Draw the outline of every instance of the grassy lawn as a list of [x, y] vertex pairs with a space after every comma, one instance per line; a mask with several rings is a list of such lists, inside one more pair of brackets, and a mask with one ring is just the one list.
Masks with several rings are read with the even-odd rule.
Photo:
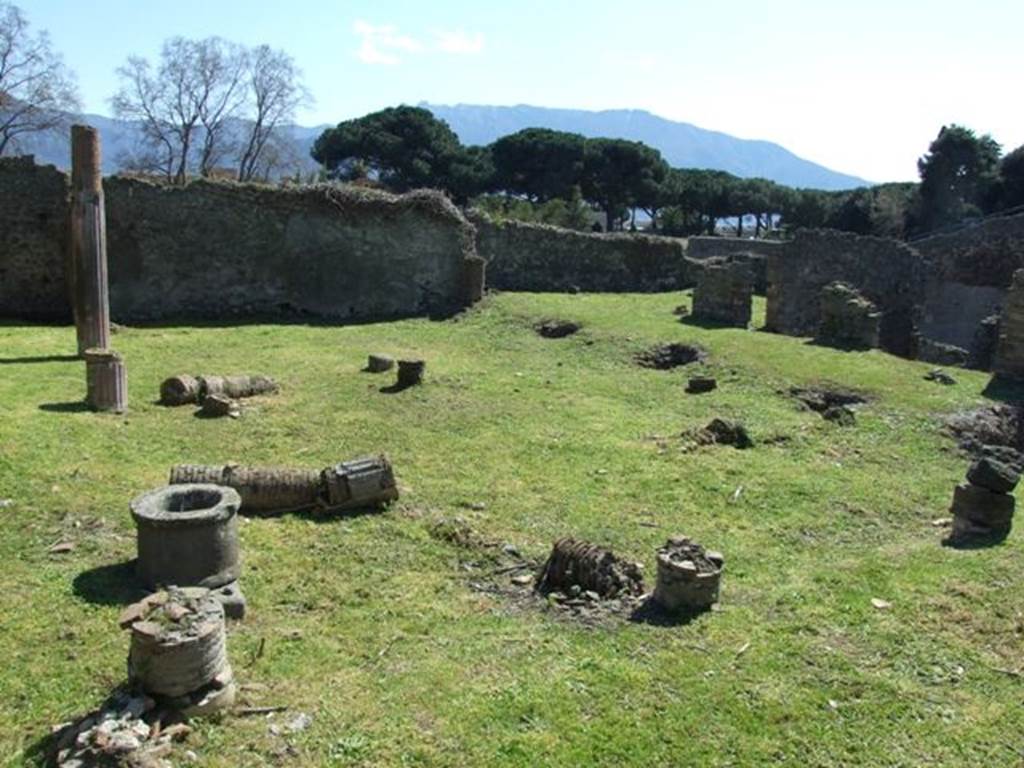
[[[12, 500], [0, 513], [0, 764], [26, 765], [50, 726], [93, 708], [124, 678], [128, 638], [116, 628], [135, 546], [128, 500], [163, 482], [175, 462], [279, 463], [315, 467], [382, 450], [394, 461], [403, 497], [385, 513], [319, 520], [304, 515], [244, 520], [241, 530], [250, 616], [230, 630], [230, 654], [247, 705], [283, 705], [314, 718], [300, 734], [273, 735], [261, 716], [201, 724], [186, 745], [208, 766], [318, 765], [1020, 766], [1024, 752], [1023, 678], [1024, 566], [1020, 532], [993, 548], [959, 551], [939, 546], [951, 493], [968, 465], [941, 430], [940, 415], [980, 403], [987, 375], [959, 370], [952, 388], [921, 380], [928, 366], [874, 352], [844, 353], [778, 335], [680, 324], [670, 312], [687, 295], [503, 295], [452, 321], [418, 320], [344, 327], [275, 326], [128, 328], [113, 337], [128, 363], [131, 409], [124, 417], [92, 414], [75, 406], [85, 390], [83, 364], [58, 357], [74, 351], [73, 329], [0, 325], [0, 498]], [[489, 572], [485, 555], [431, 534], [439, 519], [462, 517], [481, 538], [510, 544], [538, 559], [560, 535], [584, 537], [644, 563], [653, 587], [653, 552], [670, 534], [685, 533], [726, 556], [721, 609], [675, 628], [628, 622], [592, 627], [471, 588]], [[240, 419], [207, 420], [154, 404], [161, 379], [177, 373], [270, 373], [282, 383], [281, 395], [260, 400]], [[871, 394], [854, 427], [841, 428], [797, 407], [783, 390], [825, 380]], [[392, 378], [360, 373], [368, 352], [415, 353], [428, 360], [426, 385], [395, 394], [377, 391]], [[684, 451], [679, 434], [717, 416], [742, 419], [759, 445], [744, 452], [721, 446]], [[670, 341], [697, 342], [711, 352], [707, 363], [667, 372], [638, 368], [632, 355], [649, 345]], [[531, 325], [550, 316], [582, 322], [583, 331], [563, 340], [542, 340]], [[719, 390], [699, 397], [682, 392], [686, 376], [698, 370], [718, 376]], [[48, 553], [60, 541], [75, 542], [71, 553]]]

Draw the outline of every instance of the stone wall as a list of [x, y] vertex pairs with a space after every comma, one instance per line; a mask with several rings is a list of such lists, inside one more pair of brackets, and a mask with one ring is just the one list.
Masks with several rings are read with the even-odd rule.
[[767, 277], [768, 281], [766, 329], [794, 336], [811, 336], [817, 331], [821, 316], [820, 296], [824, 286], [836, 281], [851, 285], [876, 305], [881, 313], [879, 345], [885, 350], [904, 356], [913, 355], [916, 306], [923, 292], [923, 269], [921, 256], [906, 244], [885, 238], [867, 237], [829, 230], [799, 230], [794, 238], [768, 257]]
[[1008, 293], [1000, 324], [993, 369], [997, 375], [1016, 381], [1024, 381], [1024, 268], [1015, 273], [1012, 285]]
[[17, 158], [0, 158], [0, 317], [14, 317], [33, 320], [70, 320], [71, 314], [67, 298], [66, 263], [69, 179], [52, 166], [36, 166], [32, 156]]
[[458, 305], [464, 292], [463, 262], [473, 254], [472, 227], [441, 193], [416, 192], [401, 196], [357, 188], [317, 187], [283, 188], [197, 181], [183, 188], [115, 177], [105, 180], [107, 207], [112, 316], [116, 319], [144, 319], [278, 315], [303, 315], [344, 320], [421, 314]]
[[750, 263], [739, 255], [734, 257], [713, 257], [701, 260], [696, 271], [696, 283], [693, 294], [693, 319], [700, 321], [744, 328], [749, 325], [752, 311], [753, 275]]
[[767, 258], [769, 254], [778, 252], [783, 245], [782, 241], [706, 236], [688, 237], [687, 246], [687, 257], [697, 260], [718, 257], [745, 257], [749, 262], [753, 272], [755, 293], [765, 295], [767, 287]]
[[606, 234], [584, 233], [543, 225], [511, 221], [497, 223], [477, 212], [470, 216], [477, 229], [477, 252], [488, 261], [487, 276], [489, 286], [498, 289], [523, 291], [650, 292], [677, 290], [692, 285], [692, 267], [686, 256], [685, 242], [680, 239], [631, 234]]
[[990, 218], [956, 231], [915, 241], [912, 245], [929, 263], [929, 274], [922, 303], [920, 329], [923, 336], [938, 342], [957, 346], [974, 353], [979, 327], [986, 318], [998, 313], [1003, 304], [1015, 270], [1024, 267], [1024, 213], [1011, 216]]
[[[345, 320], [404, 316], [447, 311], [463, 304], [467, 291], [466, 264], [474, 256], [473, 227], [440, 192], [416, 192], [401, 197], [365, 189], [325, 186], [292, 188], [200, 181], [179, 187], [114, 176], [104, 180], [112, 319], [123, 322], [200, 318], [225, 319], [240, 316], [305, 316]], [[28, 159], [0, 161], [0, 316], [39, 319], [69, 319], [70, 313], [64, 276], [68, 178], [51, 167], [39, 168]]]

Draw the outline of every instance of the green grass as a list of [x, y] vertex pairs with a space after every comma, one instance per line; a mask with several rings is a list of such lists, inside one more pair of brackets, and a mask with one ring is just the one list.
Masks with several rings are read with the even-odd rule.
[[[984, 402], [985, 374], [958, 370], [954, 388], [922, 381], [928, 366], [875, 352], [845, 353], [766, 333], [681, 325], [670, 313], [684, 294], [596, 296], [503, 294], [452, 322], [419, 320], [346, 327], [277, 326], [129, 328], [114, 336], [129, 368], [131, 411], [122, 417], [77, 410], [85, 375], [78, 361], [28, 361], [74, 351], [71, 328], [0, 326], [0, 497], [14, 500], [0, 515], [0, 763], [20, 766], [52, 725], [96, 706], [124, 677], [128, 638], [116, 626], [127, 563], [135, 554], [128, 500], [161, 483], [176, 462], [280, 463], [316, 467], [369, 452], [387, 451], [399, 475], [403, 499], [383, 514], [319, 521], [299, 516], [246, 520], [241, 528], [250, 616], [231, 630], [230, 652], [247, 704], [282, 704], [315, 716], [311, 728], [291, 737], [272, 736], [259, 716], [202, 725], [189, 740], [202, 765], [586, 765], [1019, 766], [1024, 749], [1021, 679], [1004, 671], [1023, 667], [1024, 560], [1018, 532], [997, 547], [967, 551], [944, 549], [932, 520], [943, 516], [967, 465], [941, 430], [940, 415]], [[540, 559], [559, 535], [586, 537], [653, 568], [653, 551], [671, 534], [686, 533], [727, 556], [721, 610], [675, 628], [625, 622], [595, 629], [472, 590], [474, 553], [430, 535], [438, 519], [462, 515], [477, 533]], [[206, 420], [153, 404], [162, 378], [178, 372], [263, 372], [279, 378], [283, 390], [237, 420]], [[781, 390], [824, 380], [872, 394], [853, 428], [841, 429], [798, 407]], [[417, 353], [428, 361], [426, 385], [397, 394], [379, 393], [383, 378], [359, 372], [368, 352]], [[718, 415], [743, 419], [759, 446], [749, 452], [717, 447], [684, 452], [679, 434]], [[669, 372], [640, 369], [631, 356], [651, 343], [698, 342], [712, 353], [707, 364]], [[582, 321], [585, 330], [564, 340], [541, 340], [530, 326], [545, 316]], [[685, 376], [695, 369], [717, 374], [721, 389], [702, 397], [683, 394]], [[50, 545], [68, 539], [77, 545], [70, 554], [48, 554]], [[872, 608], [873, 596], [892, 602], [889, 611]]]

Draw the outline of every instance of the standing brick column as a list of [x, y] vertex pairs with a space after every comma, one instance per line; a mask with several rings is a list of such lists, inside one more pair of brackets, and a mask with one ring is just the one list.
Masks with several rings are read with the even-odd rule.
[[110, 331], [105, 216], [101, 171], [99, 138], [97, 130], [91, 126], [73, 125], [71, 131], [72, 157], [70, 236], [70, 253], [71, 301], [75, 319], [79, 356], [91, 348], [107, 349], [110, 345]]

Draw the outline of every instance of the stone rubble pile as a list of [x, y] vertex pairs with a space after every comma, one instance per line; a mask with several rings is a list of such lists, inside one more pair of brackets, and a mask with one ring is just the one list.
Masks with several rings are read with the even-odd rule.
[[133, 695], [126, 691], [119, 691], [113, 695], [97, 710], [75, 721], [56, 726], [53, 730], [55, 748], [54, 763], [58, 768], [89, 768], [93, 766], [123, 765], [150, 768], [170, 768], [171, 763], [166, 759], [172, 750], [174, 742], [183, 739], [192, 729], [181, 721], [164, 726], [164, 719], [169, 713], [159, 708], [153, 699], [142, 694]]

